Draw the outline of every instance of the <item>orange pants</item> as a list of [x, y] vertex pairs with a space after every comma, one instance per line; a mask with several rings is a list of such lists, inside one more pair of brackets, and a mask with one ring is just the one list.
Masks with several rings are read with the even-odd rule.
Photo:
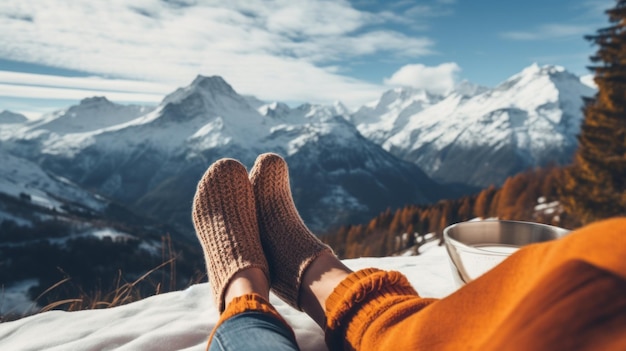
[[[352, 273], [336, 287], [326, 304], [326, 342], [331, 350], [548, 350], [626, 350], [626, 217], [597, 223], [578, 230], [559, 240], [524, 247], [491, 271], [447, 297], [440, 300], [421, 298], [401, 273], [367, 269]], [[253, 310], [264, 311], [280, 318], [275, 309], [260, 297], [248, 296], [233, 301], [223, 313], [220, 322], [238, 313]]]

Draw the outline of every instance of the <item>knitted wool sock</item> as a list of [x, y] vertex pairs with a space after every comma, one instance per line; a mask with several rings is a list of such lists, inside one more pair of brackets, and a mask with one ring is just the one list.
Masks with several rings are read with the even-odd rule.
[[309, 231], [299, 215], [293, 201], [290, 189], [288, 170], [286, 162], [279, 155], [268, 153], [258, 157], [250, 173], [250, 178], [253, 187], [256, 203], [262, 245], [270, 266], [271, 286], [273, 292], [279, 297], [293, 307], [300, 309], [298, 298], [302, 277], [308, 266], [321, 254], [325, 252], [332, 254], [332, 250]]
[[237, 161], [232, 159], [221, 159], [210, 166], [198, 184], [193, 203], [192, 216], [197, 235], [203, 248], [209, 278], [217, 306], [221, 313], [224, 309], [224, 293], [230, 281], [235, 274], [247, 268], [255, 267], [260, 269], [269, 277], [268, 265], [261, 246], [255, 207], [254, 197], [245, 167]]

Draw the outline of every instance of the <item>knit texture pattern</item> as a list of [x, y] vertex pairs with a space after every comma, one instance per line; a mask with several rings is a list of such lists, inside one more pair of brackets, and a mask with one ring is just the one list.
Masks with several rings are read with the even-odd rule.
[[300, 286], [304, 272], [311, 263], [321, 254], [326, 252], [332, 254], [332, 250], [311, 233], [302, 220], [294, 204], [290, 188], [288, 169], [285, 160], [277, 154], [267, 153], [258, 157], [250, 173], [250, 178], [255, 196], [261, 241], [270, 267], [271, 290], [279, 297], [293, 307], [301, 310], [298, 299]]
[[[403, 319], [419, 311], [437, 299], [421, 298], [404, 275], [396, 271], [385, 271], [374, 268], [368, 268], [351, 273], [336, 287], [325, 303], [326, 313], [325, 340], [330, 350], [360, 350], [363, 337], [371, 327], [383, 314], [388, 314], [383, 319]], [[388, 312], [399, 306], [403, 306], [390, 316]]]
[[198, 184], [197, 189], [193, 202], [192, 217], [198, 238], [202, 246], [207, 267], [208, 276], [215, 300], [220, 312], [224, 310], [224, 294], [227, 286], [234, 275], [244, 269], [254, 267], [261, 269], [269, 279], [268, 265], [260, 241], [255, 206], [254, 197], [245, 167], [237, 161], [232, 159], [221, 159], [210, 166]]
[[542, 351], [599, 350], [626, 351], [626, 224], [626, 218], [619, 218], [595, 223], [575, 231], [560, 239], [524, 246], [490, 271], [441, 300], [419, 297], [402, 274], [392, 271], [386, 272], [371, 268], [352, 273], [339, 283], [326, 301], [326, 339], [329, 350], [351, 350], [368, 351], [391, 350], [430, 350], [447, 351], [470, 350], [501, 351]]

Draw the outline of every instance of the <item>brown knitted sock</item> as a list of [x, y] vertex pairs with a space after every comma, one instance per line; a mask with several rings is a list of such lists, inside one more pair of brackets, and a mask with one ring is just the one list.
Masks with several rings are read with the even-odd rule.
[[224, 309], [224, 295], [226, 288], [235, 274], [247, 268], [255, 267], [260, 269], [269, 277], [268, 265], [260, 241], [253, 191], [245, 167], [237, 161], [232, 159], [221, 159], [210, 166], [198, 184], [193, 203], [192, 216], [197, 235], [203, 248], [209, 278], [217, 306], [221, 313]]
[[300, 309], [298, 298], [302, 278], [305, 271], [315, 258], [325, 252], [332, 254], [332, 250], [309, 231], [299, 215], [292, 199], [287, 164], [279, 155], [268, 153], [258, 157], [250, 173], [250, 178], [253, 187], [257, 209], [257, 214], [263, 247], [270, 266], [271, 284], [272, 291], [283, 300], [295, 308]]

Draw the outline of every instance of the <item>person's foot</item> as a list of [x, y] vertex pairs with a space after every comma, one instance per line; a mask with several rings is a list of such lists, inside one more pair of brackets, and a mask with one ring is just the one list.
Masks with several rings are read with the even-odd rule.
[[271, 288], [274, 293], [290, 305], [300, 310], [304, 308], [301, 299], [301, 288], [305, 272], [316, 259], [321, 256], [331, 257], [338, 261], [328, 246], [324, 244], [306, 227], [298, 213], [293, 201], [290, 188], [287, 164], [279, 155], [268, 153], [259, 156], [250, 172], [250, 178], [255, 196], [261, 241], [270, 267]]
[[269, 271], [267, 261], [261, 246], [253, 192], [245, 167], [234, 159], [221, 159], [210, 166], [200, 181], [193, 202], [192, 216], [198, 238], [203, 248], [209, 279], [216, 301], [216, 305], [220, 312], [224, 310], [228, 302], [237, 296], [247, 293], [255, 292], [267, 297]]

